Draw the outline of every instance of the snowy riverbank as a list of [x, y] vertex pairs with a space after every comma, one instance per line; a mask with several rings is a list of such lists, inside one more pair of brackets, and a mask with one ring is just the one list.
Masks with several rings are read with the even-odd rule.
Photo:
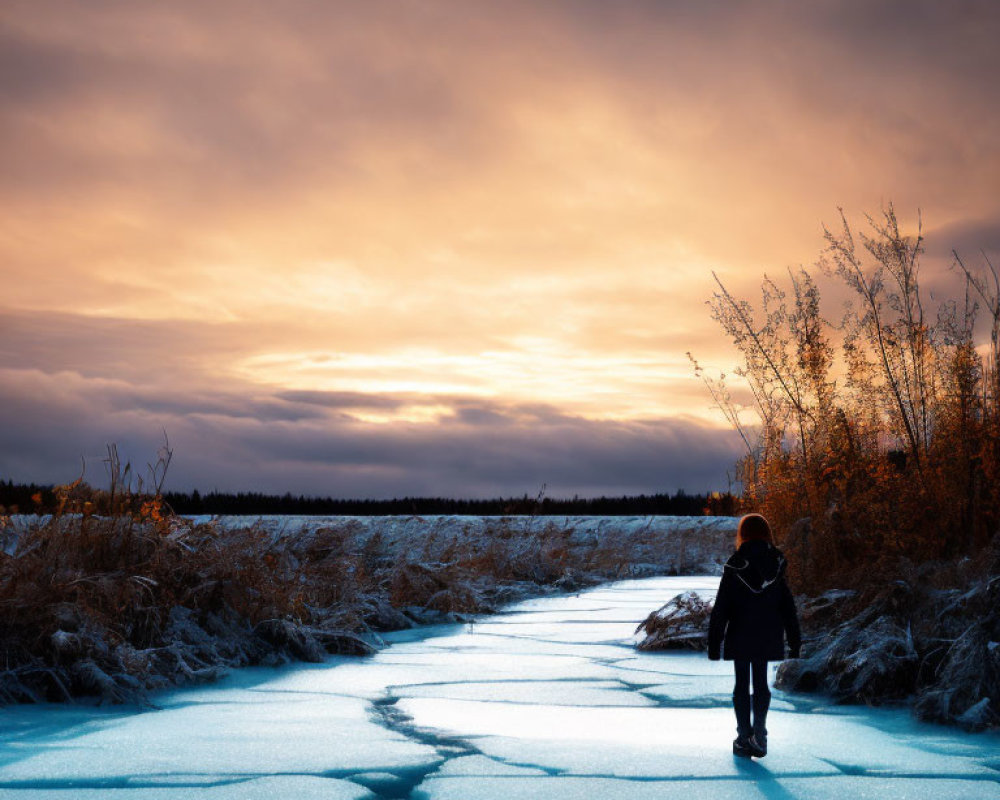
[[0, 575], [0, 596], [8, 613], [0, 624], [8, 654], [7, 668], [0, 673], [0, 702], [65, 700], [89, 694], [111, 702], [132, 701], [160, 688], [216, 680], [233, 667], [282, 664], [292, 660], [320, 662], [330, 653], [365, 655], [380, 647], [379, 633], [430, 623], [463, 620], [528, 596], [576, 589], [615, 578], [717, 571], [729, 552], [736, 521], [731, 518], [639, 517], [359, 517], [169, 518], [152, 522], [66, 515], [58, 519], [15, 517], [4, 525]]

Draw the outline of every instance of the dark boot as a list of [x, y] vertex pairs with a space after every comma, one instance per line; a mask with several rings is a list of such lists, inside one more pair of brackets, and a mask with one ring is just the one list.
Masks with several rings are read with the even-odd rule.
[[752, 736], [749, 743], [753, 756], [762, 757], [767, 754], [767, 737], [766, 720], [771, 698], [771, 693], [755, 692], [752, 699], [753, 711], [753, 717]]
[[733, 755], [747, 756], [751, 755], [750, 743], [752, 735], [751, 714], [751, 698], [749, 694], [733, 694], [733, 703], [737, 724], [737, 737], [733, 743]]

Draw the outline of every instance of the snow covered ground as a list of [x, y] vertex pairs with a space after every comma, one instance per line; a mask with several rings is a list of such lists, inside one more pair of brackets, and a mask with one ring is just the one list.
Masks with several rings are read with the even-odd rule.
[[585, 551], [598, 547], [618, 550], [629, 561], [630, 575], [663, 574], [665, 567], [675, 574], [691, 573], [697, 567], [703, 572], [721, 572], [721, 566], [731, 553], [738, 517], [634, 516], [471, 516], [462, 515], [310, 516], [205, 516], [189, 517], [194, 522], [214, 521], [225, 529], [257, 524], [271, 533], [276, 543], [290, 538], [300, 543], [325, 526], [348, 528], [360, 544], [377, 534], [388, 551], [396, 555], [423, 550], [430, 556], [437, 556], [455, 540], [478, 542], [486, 548], [498, 535], [505, 539], [509, 535], [530, 537], [548, 530], [569, 532], [568, 544], [571, 549]]
[[635, 652], [632, 632], [640, 619], [678, 592], [691, 588], [711, 595], [719, 579], [711, 577], [671, 577], [614, 583], [575, 595], [530, 600], [472, 625], [417, 629], [390, 634], [393, 646], [368, 659], [335, 658], [322, 665], [239, 671], [217, 685], [159, 695], [157, 711], [43, 705], [0, 710], [0, 798], [21, 800], [174, 799], [453, 798], [457, 800], [599, 798], [765, 798], [775, 800], [843, 798], [1000, 800], [1000, 736], [968, 733], [916, 723], [905, 710], [825, 707], [821, 698], [775, 694], [769, 723], [771, 754], [759, 763], [732, 758], [731, 665], [709, 662], [703, 654]]
[[[576, 552], [589, 552], [597, 548], [619, 552], [629, 564], [629, 575], [645, 576], [664, 573], [721, 572], [721, 567], [730, 554], [738, 520], [734, 517], [644, 516], [534, 516], [396, 515], [374, 516], [196, 515], [183, 518], [195, 524], [212, 522], [225, 530], [255, 526], [269, 533], [271, 547], [304, 546], [324, 528], [348, 530], [358, 547], [378, 536], [379, 544], [391, 557], [440, 557], [456, 540], [487, 548], [498, 537], [531, 539], [546, 532], [567, 531], [569, 548]], [[15, 515], [0, 518], [0, 551], [12, 556], [28, 528], [44, 525], [52, 516]]]

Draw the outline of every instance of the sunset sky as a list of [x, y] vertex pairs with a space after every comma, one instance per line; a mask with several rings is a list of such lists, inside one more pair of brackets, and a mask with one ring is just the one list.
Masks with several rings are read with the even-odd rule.
[[714, 369], [730, 369], [734, 356], [707, 312], [714, 269], [736, 292], [750, 294], [763, 273], [814, 262], [840, 205], [854, 219], [891, 201], [909, 226], [923, 212], [930, 272], [943, 274], [952, 246], [971, 256], [1000, 250], [1000, 5], [993, 2], [700, 2], [577, 0], [570, 2], [78, 2], [4, 0], [0, 17], [0, 480], [59, 482], [76, 477], [83, 456], [91, 483], [102, 483], [104, 444], [114, 441], [138, 463], [151, 459], [165, 429], [176, 452], [169, 485], [365, 497], [534, 495], [544, 482], [553, 496], [724, 489], [738, 445], [688, 365], [686, 350]]

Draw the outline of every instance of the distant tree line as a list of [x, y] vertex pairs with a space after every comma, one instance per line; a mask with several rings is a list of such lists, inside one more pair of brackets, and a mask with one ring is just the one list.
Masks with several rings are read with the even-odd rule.
[[36, 511], [49, 511], [56, 506], [56, 497], [53, 485], [40, 485], [32, 483], [22, 484], [17, 484], [10, 480], [0, 481], [0, 513], [32, 513]]
[[[566, 499], [525, 496], [516, 498], [462, 499], [439, 497], [410, 497], [387, 499], [341, 499], [290, 494], [272, 495], [257, 492], [164, 492], [164, 504], [178, 514], [251, 515], [355, 515], [359, 516], [429, 514], [474, 515], [510, 515], [514, 514], [622, 516], [661, 515], [688, 516], [737, 514], [738, 499], [731, 494], [717, 492], [690, 494], [683, 490], [647, 495]], [[53, 486], [16, 483], [0, 480], [0, 513], [47, 513], [55, 508], [58, 499]]]

